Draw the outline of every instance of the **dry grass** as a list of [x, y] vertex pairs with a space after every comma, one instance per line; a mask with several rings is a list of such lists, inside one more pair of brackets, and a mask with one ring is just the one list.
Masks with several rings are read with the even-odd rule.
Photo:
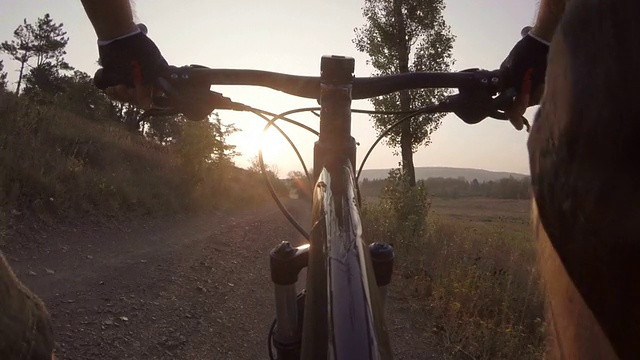
[[[398, 263], [399, 289], [415, 311], [429, 324], [430, 330], [425, 332], [425, 341], [436, 343], [446, 359], [541, 359], [545, 333], [543, 317], [543, 296], [539, 288], [537, 271], [535, 265], [535, 250], [530, 233], [529, 218], [530, 202], [522, 200], [501, 200], [480, 198], [452, 200], [433, 199], [426, 232], [422, 238], [395, 244]], [[379, 231], [365, 218], [366, 231]], [[367, 233], [375, 239], [376, 234]]]
[[255, 176], [247, 176], [245, 172], [230, 165], [207, 169], [194, 176], [173, 150], [129, 132], [118, 124], [86, 120], [54, 106], [17, 101], [10, 95], [0, 94], [0, 150], [0, 239], [6, 229], [6, 224], [23, 213], [36, 214], [38, 218], [50, 222], [62, 219], [157, 215], [214, 208], [224, 204], [228, 206], [248, 206], [267, 200], [269, 196], [264, 187]]
[[156, 145], [130, 134], [115, 124], [102, 124], [85, 120], [53, 107], [41, 106], [25, 103], [17, 103], [14, 107], [0, 113], [0, 189], [0, 202], [3, 206], [18, 211], [33, 211], [41, 216], [79, 216], [99, 214], [115, 215], [120, 212], [144, 214], [175, 210], [183, 205], [177, 159], [173, 155]]

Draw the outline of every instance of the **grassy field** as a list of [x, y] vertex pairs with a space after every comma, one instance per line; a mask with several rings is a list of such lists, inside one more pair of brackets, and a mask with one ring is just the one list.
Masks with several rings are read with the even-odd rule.
[[475, 227], [479, 229], [490, 230], [498, 228], [510, 237], [516, 238], [520, 241], [529, 242], [531, 230], [530, 219], [531, 204], [530, 200], [509, 200], [485, 198], [470, 198], [450, 199], [436, 198], [432, 200], [431, 214], [441, 219], [456, 223], [462, 226], [466, 225]]
[[531, 237], [529, 216], [530, 200], [505, 200], [481, 198], [444, 199], [432, 198], [425, 233], [421, 238], [394, 244], [397, 252], [397, 270], [399, 278], [393, 291], [399, 291], [414, 311], [428, 327], [425, 331], [425, 341], [432, 343], [449, 359], [538, 359], [542, 357], [545, 328], [543, 317], [543, 298], [539, 288], [535, 259], [535, 248]]

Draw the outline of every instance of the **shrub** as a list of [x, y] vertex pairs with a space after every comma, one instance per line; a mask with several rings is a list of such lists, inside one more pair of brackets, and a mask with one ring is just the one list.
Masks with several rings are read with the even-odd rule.
[[419, 182], [415, 187], [411, 187], [408, 182], [408, 177], [399, 169], [391, 169], [377, 203], [365, 203], [362, 208], [365, 233], [368, 234], [367, 242], [383, 241], [394, 244], [396, 249], [402, 251], [410, 251], [416, 240], [424, 236], [427, 216], [430, 208], [430, 203], [426, 189], [423, 182]]

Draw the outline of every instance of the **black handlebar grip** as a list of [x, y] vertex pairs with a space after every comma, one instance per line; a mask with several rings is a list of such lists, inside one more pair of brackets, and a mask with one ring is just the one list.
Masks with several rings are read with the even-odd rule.
[[93, 82], [96, 87], [101, 90], [105, 90], [106, 88], [123, 84], [133, 87], [133, 84], [131, 80], [121, 76], [115, 75], [112, 73], [105, 73], [104, 69], [100, 67], [96, 72], [93, 79]]

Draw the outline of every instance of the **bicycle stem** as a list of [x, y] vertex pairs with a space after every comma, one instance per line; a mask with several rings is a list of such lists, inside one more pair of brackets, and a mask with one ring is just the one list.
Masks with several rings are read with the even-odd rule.
[[[354, 59], [335, 56], [323, 56], [321, 62], [320, 104], [321, 108], [320, 135], [314, 146], [314, 164], [324, 164], [324, 166], [333, 168], [342, 166], [344, 153], [348, 155], [352, 168], [355, 168], [356, 150], [356, 141], [351, 135], [351, 97], [354, 66]], [[314, 166], [314, 182], [318, 180], [322, 166]]]

